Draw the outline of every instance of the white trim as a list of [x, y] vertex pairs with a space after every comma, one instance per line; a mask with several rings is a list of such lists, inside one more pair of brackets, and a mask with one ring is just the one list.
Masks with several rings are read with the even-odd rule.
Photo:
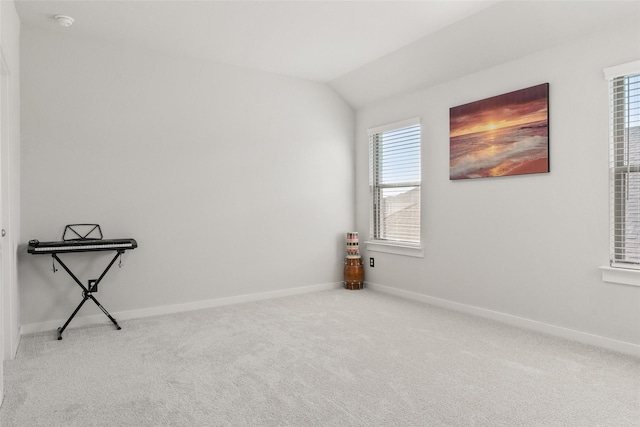
[[608, 338], [588, 333], [562, 327], [478, 307], [429, 296], [373, 283], [366, 282], [366, 288], [400, 297], [425, 303], [444, 308], [494, 320], [522, 328], [531, 330], [567, 339], [574, 341], [607, 349], [613, 351], [630, 355], [640, 357], [640, 345]]
[[620, 268], [616, 268], [608, 266], [603, 266], [598, 268], [602, 271], [602, 278], [603, 282], [636, 286], [640, 286], [640, 271], [635, 269]]
[[416, 245], [405, 245], [394, 243], [388, 243], [373, 241], [366, 241], [366, 249], [370, 251], [388, 253], [392, 254], [424, 258], [424, 251], [422, 246]]
[[[335, 282], [273, 291], [242, 295], [230, 297], [163, 306], [112, 313], [112, 316], [119, 321], [197, 310], [223, 306], [271, 299], [335, 289], [343, 286], [343, 282]], [[21, 335], [27, 334], [55, 330], [67, 320], [65, 319], [21, 325]], [[96, 315], [75, 317], [70, 325], [73, 328], [89, 325], [98, 324], [111, 324], [109, 320], [102, 314]]]
[[17, 326], [15, 330], [15, 336], [13, 340], [14, 346], [11, 350], [12, 352], [11, 356], [11, 360], [15, 359], [16, 355], [17, 355], [17, 351], [19, 347], [21, 338], [21, 329], [19, 325]]
[[631, 62], [610, 67], [604, 69], [604, 78], [607, 80], [611, 80], [615, 78], [627, 75], [632, 74], [640, 73], [640, 60], [636, 60]]
[[2, 69], [2, 74], [9, 76], [11, 76], [11, 71], [7, 63], [5, 58], [4, 51], [0, 45], [0, 65]]
[[380, 133], [398, 129], [417, 125], [421, 125], [421, 117], [413, 117], [415, 118], [408, 119], [401, 121], [384, 125], [374, 127], [368, 129], [368, 134], [369, 136]]

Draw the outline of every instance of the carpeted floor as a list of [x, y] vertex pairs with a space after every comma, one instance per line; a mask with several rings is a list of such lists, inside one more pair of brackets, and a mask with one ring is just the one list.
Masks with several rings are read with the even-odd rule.
[[55, 332], [23, 336], [16, 360], [5, 362], [5, 398], [0, 413], [3, 427], [26, 426], [595, 426], [640, 426], [640, 359], [528, 331], [367, 290], [356, 291], [336, 290], [184, 313], [120, 322], [123, 329], [118, 332], [109, 324], [66, 330], [64, 339], [57, 342]]

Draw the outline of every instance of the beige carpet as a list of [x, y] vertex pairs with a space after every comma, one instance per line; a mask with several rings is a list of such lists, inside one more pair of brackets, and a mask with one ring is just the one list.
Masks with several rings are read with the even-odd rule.
[[2, 427], [27, 426], [583, 426], [640, 426], [640, 359], [626, 356], [371, 291], [337, 290], [165, 316], [119, 322], [124, 329], [118, 331], [109, 324], [67, 330], [61, 342], [54, 332], [23, 336], [16, 360], [5, 363], [5, 399], [1, 411]]

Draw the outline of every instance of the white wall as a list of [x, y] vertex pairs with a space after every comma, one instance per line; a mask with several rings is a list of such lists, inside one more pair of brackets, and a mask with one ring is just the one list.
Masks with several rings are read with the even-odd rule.
[[[608, 87], [603, 75], [603, 68], [637, 59], [640, 55], [638, 27], [634, 26], [596, 34], [430, 88], [370, 105], [357, 111], [356, 140], [357, 227], [364, 241], [368, 235], [368, 165], [367, 128], [418, 116], [422, 117], [423, 155], [422, 235], [425, 258], [414, 258], [362, 250], [365, 257], [375, 256], [375, 267], [366, 269], [367, 282], [484, 310], [496, 312], [632, 344], [640, 344], [640, 287], [603, 283], [598, 267], [608, 264]], [[550, 174], [456, 181], [449, 181], [449, 108], [545, 82], [550, 82]]]
[[[30, 239], [59, 240], [65, 223], [100, 223], [106, 238], [134, 237], [140, 247], [125, 254], [123, 269], [113, 268], [96, 296], [111, 313], [338, 282], [341, 278], [344, 233], [354, 227], [353, 112], [328, 86], [269, 74], [72, 37], [27, 27], [22, 30], [22, 243]], [[23, 246], [20, 258], [23, 326], [66, 318], [81, 299], [79, 289], [62, 270], [51, 273], [51, 257], [27, 255]], [[84, 279], [95, 279], [108, 259], [75, 254], [64, 257]], [[91, 302], [80, 315], [100, 313]]]

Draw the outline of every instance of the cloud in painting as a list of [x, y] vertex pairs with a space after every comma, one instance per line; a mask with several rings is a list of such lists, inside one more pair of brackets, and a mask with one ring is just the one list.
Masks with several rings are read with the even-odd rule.
[[545, 83], [537, 86], [497, 96], [451, 108], [450, 113], [450, 137], [497, 129], [515, 125], [534, 122], [547, 119], [548, 110], [548, 84]]

